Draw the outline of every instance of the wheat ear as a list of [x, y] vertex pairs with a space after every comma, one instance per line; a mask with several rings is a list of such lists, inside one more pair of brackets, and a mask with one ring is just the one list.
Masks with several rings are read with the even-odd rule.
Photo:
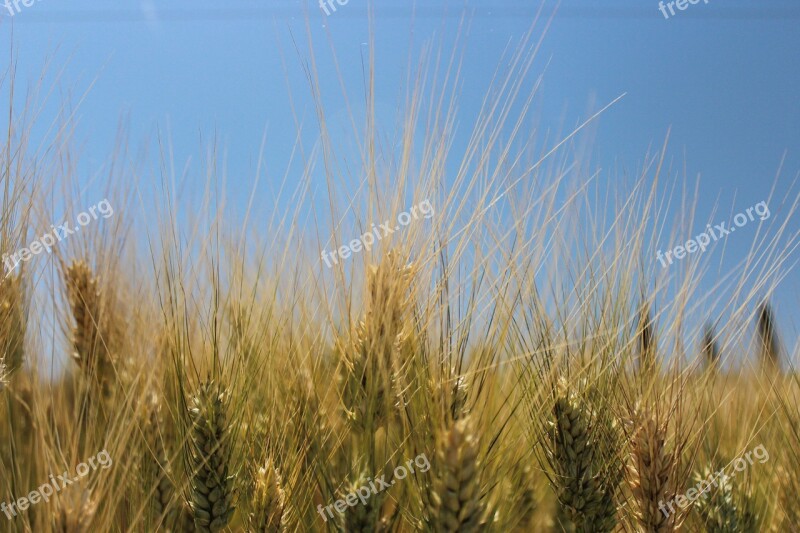
[[[346, 510], [344, 517], [344, 531], [351, 533], [383, 533], [389, 531], [389, 527], [388, 520], [381, 517], [381, 511], [385, 497], [385, 493], [372, 493], [364, 505], [359, 502], [353, 507]], [[360, 488], [369, 488], [368, 477], [362, 472], [355, 480], [347, 485], [345, 494], [357, 494]]]
[[699, 484], [707, 480], [716, 478], [714, 482], [715, 488], [710, 497], [706, 495], [697, 499], [695, 505], [698, 512], [708, 533], [758, 533], [760, 530], [758, 526], [758, 516], [750, 509], [749, 495], [741, 494], [738, 502], [734, 491], [734, 487], [729, 477], [724, 474], [717, 476], [713, 473], [713, 469], [707, 466], [695, 476], [695, 481]]
[[265, 466], [258, 469], [255, 478], [253, 499], [251, 505], [252, 511], [249, 517], [250, 531], [254, 533], [276, 533], [282, 530], [286, 499], [284, 491], [281, 485], [281, 478], [271, 460], [267, 459]]
[[632, 439], [631, 453], [632, 463], [629, 469], [629, 483], [636, 507], [636, 518], [643, 529], [648, 532], [659, 533], [671, 532], [675, 530], [676, 515], [672, 513], [666, 516], [658, 507], [673, 497], [670, 475], [674, 468], [674, 456], [667, 452], [665, 444], [665, 428], [659, 426], [654, 417], [647, 417]]
[[704, 328], [703, 333], [702, 350], [706, 363], [707, 368], [713, 370], [717, 370], [720, 362], [720, 350], [716, 338], [714, 328], [711, 324], [707, 324]]
[[644, 376], [648, 378], [652, 377], [657, 368], [656, 351], [655, 325], [649, 303], [643, 302], [639, 311], [637, 336], [639, 347], [639, 372]]
[[453, 423], [439, 438], [436, 460], [436, 477], [434, 481], [429, 516], [431, 529], [436, 533], [453, 532], [468, 533], [482, 531], [485, 526], [487, 511], [486, 505], [481, 499], [479, 451], [479, 442], [472, 429], [471, 419], [467, 417]]
[[780, 361], [781, 345], [778, 336], [773, 312], [769, 303], [765, 301], [759, 306], [757, 316], [757, 327], [760, 343], [760, 352], [762, 362], [766, 368], [778, 368]]
[[610, 435], [592, 437], [590, 430], [591, 413], [581, 406], [573, 393], [562, 382], [561, 393], [555, 403], [553, 413], [556, 421], [553, 427], [553, 465], [556, 471], [554, 482], [557, 486], [558, 499], [568, 512], [578, 531], [612, 531], [615, 521], [615, 512], [613, 499], [618, 479], [614, 476], [609, 475], [613, 465], [597, 465], [610, 458], [602, 456], [595, 458], [595, 449], [601, 449], [600, 441]]
[[782, 466], [776, 467], [776, 477], [779, 485], [777, 499], [778, 501], [779, 517], [777, 521], [779, 525], [779, 531], [791, 531], [791, 527], [797, 527], [800, 523], [800, 509], [797, 508], [796, 501], [798, 485], [798, 480], [794, 472], [791, 472]]
[[347, 417], [356, 431], [362, 433], [373, 431], [387, 422], [391, 407], [402, 402], [405, 362], [397, 359], [410, 336], [408, 325], [411, 305], [411, 288], [414, 268], [410, 265], [404, 265], [399, 254], [390, 251], [377, 266], [371, 266], [368, 275], [366, 300], [367, 307], [364, 319], [356, 326], [352, 342], [341, 348], [345, 387], [343, 397]]
[[22, 286], [22, 276], [18, 275], [6, 277], [0, 281], [0, 359], [2, 367], [0, 374], [3, 381], [8, 379], [24, 364], [24, 341], [26, 329], [26, 316], [24, 306], [24, 298]]
[[533, 530], [533, 520], [537, 505], [537, 501], [534, 486], [531, 467], [527, 466], [520, 469], [520, 474], [518, 479], [521, 485], [519, 486], [520, 495], [516, 503], [516, 517], [517, 515], [515, 530], [521, 532]]
[[147, 448], [142, 465], [144, 486], [150, 498], [151, 517], [156, 520], [164, 518], [163, 524], [170, 528], [175, 516], [164, 516], [173, 501], [176, 491], [170, 477], [171, 473], [167, 451], [164, 445], [164, 437], [162, 431], [164, 425], [161, 410], [161, 402], [159, 396], [153, 393], [148, 397], [148, 412], [144, 424], [144, 432]]
[[191, 433], [188, 445], [188, 461], [190, 476], [190, 502], [197, 530], [204, 533], [220, 531], [227, 525], [235, 509], [233, 502], [234, 498], [233, 485], [234, 477], [229, 475], [228, 470], [231, 453], [229, 439], [229, 424], [227, 418], [227, 399], [225, 391], [213, 380], [201, 385], [191, 401], [189, 412], [191, 424]]
[[65, 276], [68, 300], [75, 323], [72, 340], [74, 350], [72, 356], [73, 358], [93, 384], [97, 384], [106, 398], [113, 393], [114, 375], [114, 356], [111, 350], [113, 317], [109, 317], [110, 309], [102, 299], [99, 281], [85, 261], [75, 261], [66, 270]]
[[469, 415], [468, 399], [469, 391], [466, 376], [461, 375], [455, 378], [452, 391], [451, 410], [451, 414], [454, 420], [458, 420]]
[[90, 525], [95, 515], [98, 504], [96, 500], [88, 490], [74, 490], [72, 491], [67, 491], [59, 497], [58, 512], [56, 515], [55, 531], [58, 533], [83, 533], [87, 531], [91, 531]]

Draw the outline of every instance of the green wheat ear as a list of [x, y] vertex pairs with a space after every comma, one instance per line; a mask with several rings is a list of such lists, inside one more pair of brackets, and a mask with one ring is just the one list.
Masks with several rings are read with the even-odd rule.
[[214, 532], [222, 530], [228, 523], [235, 510], [233, 485], [234, 477], [228, 473], [231, 454], [230, 443], [228, 438], [230, 429], [227, 418], [227, 397], [225, 391], [212, 380], [201, 385], [192, 399], [189, 414], [191, 425], [188, 446], [188, 461], [190, 476], [190, 503], [197, 530], [201, 532]]
[[529, 531], [533, 529], [533, 521], [537, 506], [537, 500], [534, 488], [534, 482], [532, 472], [530, 466], [526, 466], [520, 469], [518, 478], [521, 485], [519, 488], [520, 495], [516, 503], [515, 510], [517, 521], [515, 531]]
[[720, 352], [716, 336], [713, 325], [707, 323], [704, 327], [703, 332], [702, 351], [705, 359], [707, 368], [713, 371], [717, 371], [720, 363]]
[[[760, 532], [759, 523], [759, 518], [753, 508], [748, 494], [736, 494], [733, 485], [729, 477], [723, 474], [716, 479], [717, 488], [713, 490], [710, 496], [706, 494], [698, 498], [694, 503], [708, 533], [756, 533]], [[707, 466], [702, 471], [695, 475], [695, 482], [700, 483], [711, 478], [715, 475], [711, 467]]]
[[780, 362], [782, 349], [777, 330], [773, 311], [768, 301], [764, 301], [758, 307], [756, 324], [760, 343], [760, 355], [762, 363], [766, 369], [776, 369], [780, 367]]
[[440, 436], [437, 448], [435, 477], [428, 516], [430, 530], [437, 533], [453, 532], [468, 533], [483, 531], [486, 525], [487, 513], [486, 501], [481, 499], [479, 449], [478, 439], [472, 429], [471, 419], [467, 417], [455, 422]]
[[[344, 523], [344, 531], [351, 533], [382, 533], [390, 531], [389, 520], [381, 517], [382, 505], [386, 497], [386, 493], [371, 493], [365, 504], [363, 504], [359, 501], [356, 505], [346, 510], [343, 521]], [[362, 487], [369, 487], [368, 476], [362, 472], [356, 479], [347, 486], [345, 494], [355, 494]]]
[[598, 417], [580, 403], [576, 395], [562, 382], [553, 410], [555, 422], [552, 426], [551, 438], [553, 439], [552, 462], [556, 474], [554, 478], [559, 501], [565, 508], [577, 531], [594, 531], [603, 532], [612, 531], [616, 524], [615, 494], [621, 478], [622, 469], [613, 464], [605, 464], [614, 460], [608, 452], [613, 451], [616, 429], [612, 420]]
[[267, 459], [266, 464], [257, 471], [255, 479], [255, 488], [251, 506], [252, 511], [249, 517], [250, 531], [254, 533], [277, 533], [283, 529], [283, 520], [286, 502], [285, 494], [281, 484], [281, 478], [271, 460]]

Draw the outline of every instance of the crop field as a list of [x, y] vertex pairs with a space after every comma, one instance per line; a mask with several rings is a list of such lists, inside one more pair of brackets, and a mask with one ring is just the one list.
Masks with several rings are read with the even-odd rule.
[[[200, 532], [800, 532], [800, 376], [795, 343], [798, 192], [795, 154], [775, 157], [756, 188], [727, 203], [698, 192], [699, 181], [687, 166], [679, 131], [661, 130], [637, 164], [599, 167], [591, 150], [600, 124], [639, 93], [605, 95], [568, 125], [553, 125], [539, 107], [548, 61], [539, 54], [557, 11], [542, 10], [525, 19], [528, 29], [491, 58], [479, 99], [472, 92], [476, 68], [463, 60], [484, 34], [468, 35], [469, 15], [447, 19], [465, 30], [451, 41], [434, 35], [420, 48], [408, 47], [398, 105], [388, 106], [378, 45], [390, 37], [371, 31], [356, 60], [301, 25], [280, 55], [287, 72], [272, 73], [290, 90], [269, 96], [294, 119], [266, 130], [259, 148], [242, 167], [228, 156], [224, 134], [192, 132], [201, 148], [185, 158], [166, 125], [138, 144], [135, 107], [120, 119], [102, 162], [86, 155], [81, 104], [93, 95], [59, 90], [58, 64], [44, 64], [41, 80], [23, 79], [15, 36], [5, 31], [1, 87], [5, 107], [0, 147], [0, 253], [0, 531], [59, 533], [143, 531]], [[335, 24], [366, 8], [355, 0], [334, 0], [297, 11], [304, 24]], [[654, 24], [675, 27], [716, 8], [714, 0], [681, 9], [682, 1], [650, 5]], [[49, 3], [23, 3], [9, 11], [0, 30], [47, 15]], [[358, 63], [356, 88], [328, 73], [337, 60]], [[250, 98], [243, 74], [242, 99]]]

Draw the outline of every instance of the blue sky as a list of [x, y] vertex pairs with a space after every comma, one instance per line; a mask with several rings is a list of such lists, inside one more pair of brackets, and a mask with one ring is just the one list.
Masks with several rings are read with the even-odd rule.
[[[62, 67], [57, 98], [47, 109], [54, 111], [61, 98], [75, 100], [95, 82], [79, 109], [76, 135], [82, 142], [87, 174], [107, 160], [121, 119], [128, 121], [131, 142], [144, 141], [160, 131], [170, 136], [177, 162], [202, 153], [202, 147], [215, 134], [225, 148], [232, 201], [245, 201], [265, 130], [267, 135], [266, 158], [278, 179], [293, 142], [294, 125], [286, 90], [290, 86], [300, 115], [310, 121], [314, 118], [301, 64], [307, 57], [306, 16], [320, 55], [317, 64], [322, 78], [333, 81], [336, 74], [325, 42], [330, 37], [349, 91], [361, 88], [362, 58], [369, 35], [366, 1], [352, 0], [326, 17], [316, 4], [285, 0], [212, 2], [205, 0], [135, 1], [40, 0], [11, 17], [0, 6], [0, 57], [8, 62], [12, 23], [19, 83], [36, 81], [47, 58], [54, 58], [49, 82]], [[736, 212], [767, 198], [783, 155], [787, 156], [775, 196], [782, 199], [800, 166], [800, 5], [795, 1], [702, 1], [666, 20], [654, 0], [562, 1], [532, 72], [534, 77], [546, 69], [541, 100], [537, 104], [543, 129], [559, 130], [578, 121], [625, 92], [626, 96], [603, 116], [594, 132], [593, 162], [603, 168], [636, 171], [649, 147], [659, 147], [670, 129], [669, 158], [690, 177], [702, 175], [697, 209], [700, 221], [708, 217], [717, 199], [723, 212]], [[377, 98], [380, 112], [390, 117], [405, 77], [409, 53], [435, 37], [447, 42], [455, 36], [464, 3], [427, 0], [411, 21], [412, 1], [382, 0], [375, 5], [374, 35], [378, 68]], [[529, 0], [467, 1], [470, 19], [465, 41], [461, 113], [474, 117], [502, 51], [525, 33], [539, 4]], [[777, 304], [789, 310], [797, 307], [797, 276], [789, 276]], [[730, 239], [725, 254], [745, 255], [753, 240], [738, 236]], [[343, 103], [334, 91], [324, 97], [331, 117], [343, 119]], [[678, 243], [664, 242], [663, 249]]]

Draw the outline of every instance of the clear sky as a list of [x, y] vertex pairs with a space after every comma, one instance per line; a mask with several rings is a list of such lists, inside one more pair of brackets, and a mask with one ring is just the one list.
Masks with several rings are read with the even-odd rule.
[[[157, 130], [169, 134], [177, 162], [198, 156], [204, 143], [215, 134], [224, 146], [233, 201], [245, 200], [266, 130], [266, 157], [279, 180], [281, 166], [294, 143], [294, 124], [287, 97], [289, 85], [301, 116], [314, 119], [301, 63], [307, 58], [306, 19], [321, 54], [317, 63], [322, 78], [333, 80], [336, 75], [325, 40], [332, 39], [346, 85], [355, 91], [362, 86], [362, 59], [369, 36], [366, 0], [351, 0], [326, 17], [316, 3], [290, 0], [163, 1], [147, 0], [38, 0], [11, 17], [0, 5], [0, 56], [6, 64], [12, 41], [19, 61], [17, 77], [22, 84], [37, 80], [48, 57], [53, 59], [49, 81], [59, 74], [59, 93], [50, 109], [69, 94], [75, 101], [94, 82], [79, 109], [80, 124], [76, 132], [89, 167], [107, 160], [121, 118], [128, 120], [132, 142], [151, 138]], [[649, 147], [659, 147], [671, 128], [669, 158], [689, 176], [702, 175], [697, 210], [700, 221], [708, 218], [718, 198], [722, 212], [736, 212], [768, 198], [781, 160], [787, 155], [775, 197], [782, 198], [800, 167], [800, 8], [798, 0], [703, 0], [666, 19], [655, 0], [564, 0], [549, 30], [533, 72], [534, 77], [546, 69], [539, 109], [542, 128], [557, 130], [564, 124], [572, 125], [625, 92], [626, 96], [602, 116], [595, 133], [594, 162], [604, 168], [637, 169]], [[377, 53], [379, 113], [392, 114], [406, 71], [409, 53], [433, 38], [453, 39], [465, 3], [425, 0], [412, 20], [412, 1], [382, 0], [376, 2], [374, 36]], [[539, 4], [532, 0], [478, 0], [466, 2], [470, 16], [465, 41], [461, 110], [467, 116], [475, 113], [502, 52], [529, 28]], [[754, 229], [730, 239], [725, 253], [738, 261], [751, 245]], [[789, 311], [797, 309], [797, 276], [791, 275], [777, 303]], [[345, 119], [341, 99], [334, 93], [323, 96], [333, 121]]]

